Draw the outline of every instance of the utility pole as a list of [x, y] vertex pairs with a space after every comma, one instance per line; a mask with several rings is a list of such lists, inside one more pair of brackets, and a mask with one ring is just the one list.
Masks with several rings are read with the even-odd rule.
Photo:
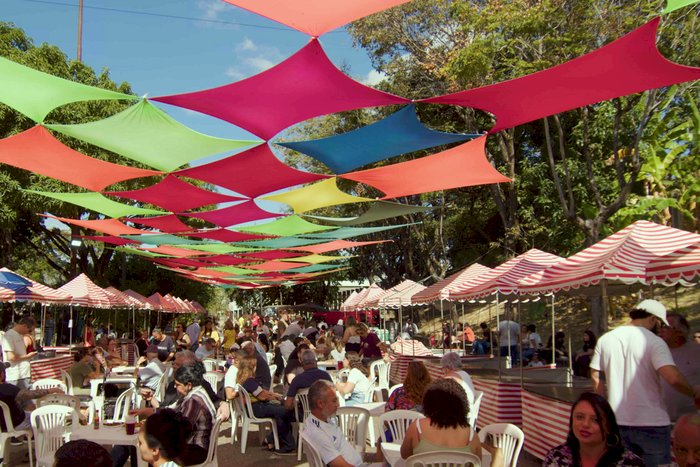
[[83, 13], [83, 0], [79, 0], [78, 9], [78, 27], [77, 50], [77, 61], [82, 63], [82, 35]]

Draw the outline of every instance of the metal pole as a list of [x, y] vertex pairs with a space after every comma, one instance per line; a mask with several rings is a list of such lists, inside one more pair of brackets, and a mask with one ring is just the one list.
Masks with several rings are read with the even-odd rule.
[[[500, 307], [499, 299], [499, 295], [497, 292], [496, 297], [496, 311], [497, 333], [500, 326], [500, 312], [499, 305]], [[501, 380], [501, 373], [502, 369], [501, 368], [502, 364], [500, 350], [500, 335], [499, 337], [499, 352], [498, 365], [498, 369], [499, 383]], [[492, 350], [493, 348], [493, 342], [492, 344]], [[493, 349], [492, 352], [493, 354]]]
[[551, 325], [551, 335], [552, 355], [552, 364], [556, 364], [555, 340], [555, 321], [554, 294], [552, 294], [551, 315], [552, 324]]
[[462, 323], [463, 327], [462, 330], [462, 334], [463, 348], [462, 346], [463, 351], [463, 355], [466, 355], [466, 339], [464, 325], [465, 327], [465, 319], [464, 302], [461, 303], [462, 313]]
[[82, 62], [82, 36], [83, 14], [83, 6], [84, 0], [79, 0], [78, 7], [78, 27], [77, 50], [77, 55], [76, 57], [78, 62]]

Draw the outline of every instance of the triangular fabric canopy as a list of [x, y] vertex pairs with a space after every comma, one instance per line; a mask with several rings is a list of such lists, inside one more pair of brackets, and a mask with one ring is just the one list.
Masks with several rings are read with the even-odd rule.
[[406, 306], [411, 306], [413, 296], [425, 290], [428, 287], [414, 282], [406, 286], [401, 290], [396, 291], [388, 295], [381, 298], [379, 302], [379, 306], [390, 308], [398, 308]]
[[49, 128], [116, 153], [160, 170], [171, 171], [187, 163], [205, 157], [231, 151], [243, 147], [258, 143], [260, 141], [244, 141], [224, 139], [201, 134], [181, 124], [145, 99], [119, 113], [105, 119], [87, 123], [68, 125], [45, 125]]
[[217, 229], [208, 229], [189, 232], [184, 234], [189, 237], [194, 237], [213, 240], [228, 243], [239, 242], [257, 239], [267, 238], [269, 236], [263, 235], [259, 235], [247, 233], [221, 228]]
[[125, 303], [113, 295], [106, 292], [89, 279], [83, 272], [80, 275], [62, 286], [57, 290], [71, 296], [71, 304], [79, 306], [99, 308], [112, 308], [125, 306]]
[[263, 224], [240, 228], [246, 232], [287, 237], [292, 236], [336, 229], [337, 227], [325, 226], [309, 222], [296, 215], [291, 215]]
[[700, 0], [668, 0], [666, 8], [661, 12], [664, 14], [669, 13], [676, 10], [689, 5], [696, 3]]
[[256, 271], [275, 272], [290, 270], [295, 270], [298, 268], [311, 265], [308, 263], [289, 263], [281, 261], [275, 261], [271, 260], [261, 263], [247, 266], [243, 266], [244, 268]]
[[340, 190], [337, 186], [335, 179], [327, 179], [301, 188], [285, 191], [279, 194], [265, 197], [261, 199], [283, 203], [290, 206], [296, 214], [326, 207], [353, 203], [368, 202], [373, 199], [350, 195]]
[[205, 242], [193, 239], [189, 239], [178, 235], [153, 233], [143, 233], [139, 235], [124, 235], [123, 237], [143, 244], [156, 245], [187, 245], [188, 247], [191, 245], [200, 245], [205, 244]]
[[22, 281], [11, 281], [3, 280], [0, 284], [0, 301], [28, 301], [46, 304], [66, 304], [70, 302], [71, 296], [67, 294], [49, 287], [18, 274], [3, 266], [0, 270], [1, 273], [10, 274], [18, 277]]
[[147, 226], [161, 231], [167, 233], [172, 233], [187, 232], [192, 230], [192, 228], [185, 224], [174, 214], [169, 214], [164, 216], [159, 216], [144, 218], [129, 218], [128, 221], [133, 223]]
[[255, 274], [255, 270], [247, 269], [231, 266], [222, 266], [220, 267], [212, 267], [208, 269], [212, 271], [227, 273], [225, 274], [230, 275], [250, 275]]
[[143, 208], [122, 204], [111, 200], [98, 193], [93, 192], [81, 193], [60, 193], [46, 192], [31, 190], [24, 191], [56, 199], [82, 207], [104, 215], [109, 217], [116, 218], [134, 215], [141, 215], [164, 214], [164, 212], [156, 210]]
[[296, 237], [282, 237], [271, 239], [247, 242], [246, 244], [256, 248], [264, 248], [279, 249], [300, 247], [319, 243], [323, 243], [325, 239], [300, 238]]
[[322, 271], [330, 272], [332, 270], [333, 272], [344, 268], [339, 268], [339, 265], [335, 264], [315, 264], [307, 266], [301, 267], [294, 267], [292, 263], [288, 263], [292, 265], [292, 268], [290, 266], [286, 272], [295, 273], [312, 273]]
[[363, 228], [349, 227], [343, 227], [332, 231], [305, 235], [308, 237], [316, 239], [325, 239], [323, 240], [333, 239], [340, 240], [373, 233], [381, 232], [411, 225], [414, 224], [402, 224], [398, 225], [381, 227], [367, 227]]
[[379, 161], [403, 154], [442, 145], [470, 140], [481, 135], [476, 134], [454, 134], [431, 130], [419, 122], [414, 105], [410, 105], [380, 121], [349, 132], [316, 140], [293, 142], [280, 142], [276, 144], [301, 152], [322, 162], [336, 174], [340, 174]]
[[406, 280], [386, 290], [370, 299], [365, 299], [362, 303], [362, 307], [365, 309], [375, 309], [381, 306], [382, 301], [387, 297], [411, 287], [415, 285], [420, 285], [410, 280]]
[[338, 218], [310, 215], [305, 215], [305, 217], [316, 219], [333, 225], [344, 226], [353, 226], [390, 218], [425, 212], [435, 208], [433, 207], [415, 206], [386, 201], [378, 201], [372, 203], [369, 209], [359, 216], [347, 218]]
[[248, 258], [248, 261], [257, 260], [277, 260], [289, 258], [299, 257], [304, 255], [304, 253], [287, 251], [281, 250], [268, 250], [264, 251], [260, 251], [247, 253], [242, 253], [237, 256], [244, 258]]
[[177, 95], [158, 97], [154, 100], [201, 112], [235, 124], [267, 140], [289, 126], [320, 115], [367, 107], [407, 103], [407, 99], [370, 88], [353, 80], [339, 70], [328, 58], [317, 40], [313, 39], [306, 46], [289, 58], [262, 73], [238, 82], [211, 89]]
[[441, 190], [477, 185], [507, 182], [512, 181], [498, 172], [487, 160], [484, 147], [486, 135], [461, 145], [436, 154], [405, 162], [347, 174], [340, 177], [360, 182], [378, 189], [385, 194], [384, 199], [393, 198]]
[[297, 247], [293, 249], [311, 253], [318, 254], [345, 249], [362, 247], [363, 246], [384, 243], [392, 241], [391, 240], [363, 241], [333, 240], [335, 241], [325, 242], [320, 244], [316, 244]]
[[315, 254], [307, 255], [284, 259], [283, 261], [288, 262], [302, 262], [307, 263], [318, 264], [332, 261], [347, 260], [353, 256], [326, 256]]
[[[196, 250], [210, 254], [226, 254], [231, 253], [246, 252], [254, 250], [256, 248], [253, 244], [257, 242], [244, 242], [234, 245], [222, 243], [211, 243], [192, 245], [188, 245], [188, 249]], [[250, 246], [243, 246], [250, 244]]]
[[99, 191], [110, 185], [125, 180], [162, 174], [161, 172], [124, 166], [100, 160], [83, 154], [68, 147], [52, 136], [48, 130], [41, 126], [36, 126], [21, 133], [0, 140], [0, 162], [75, 185], [93, 191]]
[[414, 295], [411, 299], [412, 304], [419, 305], [428, 304], [437, 301], [448, 299], [450, 291], [462, 284], [472, 279], [477, 278], [491, 270], [492, 269], [477, 263], [475, 263], [445, 278], [440, 280], [428, 287], [424, 290]]
[[154, 185], [141, 189], [129, 191], [117, 191], [107, 192], [106, 194], [118, 196], [148, 203], [165, 208], [167, 211], [176, 212], [186, 211], [208, 205], [236, 201], [240, 201], [242, 198], [214, 192], [203, 189], [181, 180], [176, 177], [169, 175], [162, 180]]
[[82, 238], [99, 242], [120, 246], [139, 243], [138, 242], [124, 238], [116, 236], [111, 235], [105, 236], [93, 236], [85, 235], [79, 237]]
[[133, 251], [152, 256], [166, 256], [179, 257], [206, 256], [210, 254], [208, 252], [187, 248], [182, 248], [174, 246], [160, 246], [153, 248], [143, 248], [139, 250], [122, 248], [121, 251]]
[[243, 256], [249, 253], [241, 253], [240, 256], [233, 256], [224, 254], [220, 255], [209, 256], [198, 258], [203, 261], [209, 262], [208, 267], [212, 266], [212, 264], [225, 265], [238, 265], [253, 262], [257, 260], [254, 258], [250, 258]]
[[177, 171], [175, 175], [187, 177], [207, 182], [230, 190], [252, 198], [283, 189], [324, 179], [330, 175], [318, 174], [298, 170], [286, 165], [275, 156], [267, 144], [263, 144], [237, 154], [206, 164]]
[[127, 100], [138, 99], [138, 97], [94, 87], [56, 77], [13, 62], [0, 56], [0, 74], [3, 78], [3, 83], [0, 87], [0, 101], [32, 119], [37, 123], [41, 123], [50, 111], [60, 106], [73, 102], [93, 100]]
[[126, 225], [116, 219], [108, 219], [86, 220], [74, 219], [59, 217], [51, 215], [45, 215], [45, 217], [57, 220], [64, 223], [78, 226], [88, 230], [92, 230], [106, 234], [117, 236], [129, 234], [142, 234], [143, 231]]
[[227, 2], [290, 27], [306, 34], [316, 37], [343, 25], [372, 14], [407, 2], [409, 0], [354, 0], [350, 2], [336, 2], [325, 0], [296, 0], [292, 2], [280, 2], [276, 0], [224, 0]]
[[520, 293], [537, 294], [554, 293], [596, 285], [603, 280], [627, 284], [644, 283], [646, 279], [646, 269], [651, 261], [684, 247], [700, 242], [700, 235], [646, 221], [640, 220], [541, 272], [523, 278], [520, 282]]
[[504, 295], [517, 294], [519, 290], [519, 281], [527, 276], [543, 270], [565, 259], [536, 249], [532, 249], [509, 260], [476, 278], [472, 279], [454, 287], [449, 293], [448, 300], [476, 300], [497, 293]]
[[496, 132], [551, 115], [598, 102], [655, 88], [700, 79], [700, 69], [676, 64], [663, 57], [656, 47], [656, 34], [660, 19], [658, 17], [610, 44], [585, 55], [546, 70], [515, 79], [479, 88], [422, 100], [421, 102], [449, 104], [475, 108], [490, 112], [496, 116], [496, 122], [490, 133]]
[[251, 200], [228, 207], [210, 211], [202, 212], [197, 212], [181, 213], [181, 215], [201, 219], [221, 227], [227, 227], [241, 224], [253, 221], [266, 219], [283, 216], [282, 214], [269, 212], [260, 208], [253, 200]]
[[679, 283], [695, 281], [697, 277], [700, 278], [700, 242], [695, 244], [682, 248], [660, 257], [653, 260], [648, 264], [646, 279], [648, 283], [658, 283], [666, 285], [674, 285]]

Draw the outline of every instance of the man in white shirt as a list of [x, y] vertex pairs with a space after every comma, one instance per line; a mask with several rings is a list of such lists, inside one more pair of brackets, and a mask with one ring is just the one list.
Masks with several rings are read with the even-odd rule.
[[[141, 357], [137, 360], [134, 375], [139, 377], [144, 386], [145, 386], [156, 392], [158, 388], [158, 383], [165, 372], [165, 365], [158, 359], [158, 347], [151, 343], [146, 350], [146, 355]], [[146, 366], [142, 368], [138, 368], [144, 361], [148, 362]]]
[[[700, 385], [700, 344], [696, 343], [689, 339], [690, 328], [687, 320], [683, 315], [676, 313], [668, 313], [667, 318], [669, 326], [661, 329], [659, 335], [668, 345], [675, 364], [691, 385]], [[672, 422], [676, 422], [681, 415], [695, 410], [692, 400], [677, 391], [664, 381], [662, 381], [665, 401], [668, 413]]]
[[[671, 423], [665, 406], [660, 382], [662, 378], [678, 391], [689, 397], [700, 398], [700, 387], [693, 388], [675, 365], [669, 349], [665, 342], [656, 335], [663, 324], [667, 324], [665, 307], [657, 300], [644, 300], [630, 311], [631, 322], [606, 333], [598, 340], [590, 365], [594, 390], [607, 398], [615, 414], [625, 446], [643, 459], [646, 465], [670, 464]], [[601, 381], [600, 373], [605, 373], [605, 383]]]
[[30, 361], [36, 354], [36, 352], [27, 353], [24, 341], [23, 336], [34, 332], [36, 325], [35, 319], [28, 317], [24, 317], [17, 322], [13, 327], [4, 334], [2, 341], [3, 358], [5, 362], [10, 363], [11, 366], [6, 369], [6, 383], [15, 385], [21, 389], [29, 389], [31, 381], [31, 372]]
[[353, 447], [345, 437], [339, 427], [335, 424], [335, 420], [329, 421], [335, 414], [339, 406], [338, 400], [332, 383], [324, 380], [319, 380], [312, 384], [309, 390], [309, 405], [311, 409], [311, 414], [304, 423], [303, 436], [319, 453], [323, 463], [331, 467], [350, 467], [362, 465], [363, 461], [361, 454]]
[[509, 320], [503, 320], [498, 324], [498, 329], [500, 352], [500, 357], [510, 356], [512, 365], [515, 366], [519, 361], [518, 343], [520, 338], [520, 325], [516, 322]]

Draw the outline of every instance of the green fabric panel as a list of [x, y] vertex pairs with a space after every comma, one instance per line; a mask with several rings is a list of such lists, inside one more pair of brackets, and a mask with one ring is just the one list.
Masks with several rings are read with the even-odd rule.
[[252, 233], [282, 236], [286, 237], [334, 229], [336, 227], [323, 226], [309, 222], [296, 215], [291, 215], [263, 224], [242, 228], [238, 230]]
[[193, 250], [209, 252], [217, 254], [239, 253], [244, 252], [248, 252], [255, 251], [259, 249], [252, 245], [250, 247], [238, 246], [242, 244], [233, 245], [224, 243], [212, 243], [208, 244], [188, 245], [187, 248]]
[[24, 191], [53, 198], [85, 208], [105, 215], [112, 218], [117, 218], [129, 216], [163, 215], [167, 212], [150, 209], [141, 208], [120, 203], [111, 200], [98, 193], [93, 192], [79, 193], [61, 193], [45, 192], [29, 190]]
[[262, 142], [233, 140], [208, 136], [194, 131], [178, 122], [144, 99], [124, 111], [105, 119], [88, 123], [72, 125], [47, 125], [47, 127], [76, 138], [106, 149], [160, 170], [171, 171], [191, 161], [205, 157], [230, 151]]
[[220, 267], [211, 267], [206, 269], [214, 271], [218, 271], [232, 274], [238, 276], [243, 276], [247, 275], [256, 274], [260, 272], [252, 269], [248, 269], [240, 268], [232, 266], [222, 266]]
[[325, 271], [338, 268], [338, 265], [316, 264], [313, 265], [292, 269], [281, 272], [285, 273], [309, 273], [321, 271]]
[[700, 0], [668, 0], [666, 8], [662, 12], [662, 14], [668, 13], [689, 5], [696, 3]]
[[341, 226], [352, 226], [395, 217], [425, 212], [435, 208], [433, 207], [413, 206], [393, 202], [383, 201], [379, 201], [372, 204], [369, 209], [359, 216], [348, 218], [338, 218], [309, 215], [304, 216], [325, 222], [329, 224]]
[[245, 242], [252, 247], [277, 249], [288, 248], [311, 245], [325, 242], [325, 239], [316, 239], [292, 237], [281, 237], [272, 239], [255, 241]]
[[16, 63], [0, 56], [0, 74], [3, 80], [0, 90], [0, 101], [30, 118], [40, 124], [49, 112], [55, 108], [72, 102], [94, 100], [131, 100], [138, 99], [138, 97], [90, 86], [56, 77]]
[[144, 234], [142, 235], [123, 235], [122, 238], [136, 241], [143, 244], [160, 245], [196, 245], [209, 244], [212, 242], [204, 242], [169, 234]]
[[317, 264], [333, 261], [346, 260], [350, 258], [354, 257], [354, 255], [342, 256], [327, 256], [316, 254], [311, 255], [281, 259], [278, 261], [287, 262], [297, 262]]
[[416, 224], [412, 224], [405, 224], [383, 227], [367, 227], [363, 228], [353, 227], [343, 227], [330, 232], [325, 232], [307, 235], [307, 237], [316, 239], [333, 240], [345, 239], [394, 229]]

